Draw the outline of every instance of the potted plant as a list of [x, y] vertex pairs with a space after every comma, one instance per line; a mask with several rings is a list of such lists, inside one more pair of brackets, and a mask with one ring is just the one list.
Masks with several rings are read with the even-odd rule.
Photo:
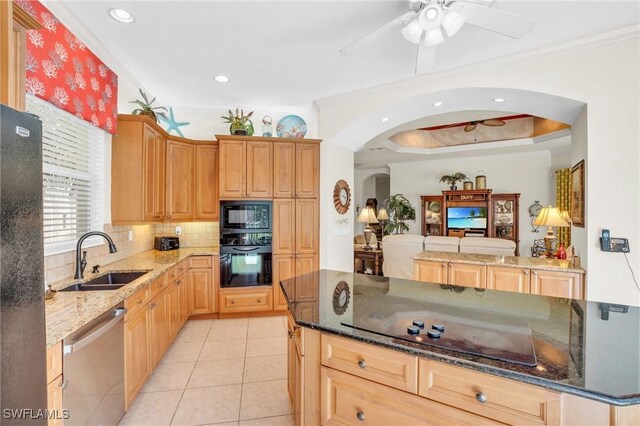
[[253, 124], [249, 118], [253, 115], [253, 111], [248, 113], [245, 117], [243, 109], [239, 110], [236, 107], [235, 114], [229, 109], [229, 116], [221, 116], [225, 121], [225, 123], [230, 123], [230, 133], [233, 135], [243, 135], [252, 136], [254, 132]]
[[396, 195], [391, 195], [385, 200], [384, 204], [386, 207], [389, 217], [389, 222], [384, 226], [385, 231], [389, 233], [401, 234], [409, 230], [409, 226], [403, 222], [406, 220], [416, 220], [416, 211], [409, 201], [403, 194], [394, 194]]
[[450, 189], [453, 190], [457, 190], [456, 182], [463, 182], [468, 179], [466, 175], [461, 172], [457, 172], [455, 173], [451, 175], [445, 175], [440, 178], [440, 182], [445, 182], [450, 185]]
[[152, 106], [156, 99], [155, 96], [150, 102], [147, 95], [142, 89], [139, 89], [140, 95], [142, 96], [142, 100], [136, 100], [129, 102], [132, 103], [138, 104], [141, 108], [134, 109], [131, 114], [138, 115], [146, 115], [152, 118], [157, 122], [157, 116], [167, 119], [167, 114], [166, 116], [167, 108], [160, 106]]

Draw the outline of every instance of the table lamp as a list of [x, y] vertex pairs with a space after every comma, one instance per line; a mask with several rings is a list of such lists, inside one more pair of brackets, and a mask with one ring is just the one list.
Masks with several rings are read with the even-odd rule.
[[389, 218], [388, 214], [386, 210], [387, 209], [381, 208], [378, 213], [377, 219], [381, 222], [382, 226], [382, 234], [384, 237], [384, 227], [385, 221], [387, 221], [390, 219]]
[[366, 245], [362, 248], [365, 250], [373, 250], [373, 248], [370, 244], [371, 237], [373, 230], [368, 224], [371, 223], [378, 223], [378, 219], [376, 217], [374, 209], [371, 207], [366, 207], [362, 209], [356, 221], [367, 224], [366, 228], [365, 226], [364, 234]]
[[557, 238], [554, 234], [553, 229], [554, 226], [561, 227], [566, 227], [570, 226], [563, 218], [562, 214], [557, 207], [547, 206], [549, 207], [544, 207], [534, 221], [532, 225], [539, 226], [548, 226], [548, 232], [544, 239], [546, 252], [548, 256], [554, 256], [554, 243], [557, 248]]

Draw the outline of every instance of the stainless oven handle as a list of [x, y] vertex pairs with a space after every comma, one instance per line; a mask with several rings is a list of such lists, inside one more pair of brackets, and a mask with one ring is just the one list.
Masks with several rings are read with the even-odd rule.
[[242, 252], [247, 252], [254, 251], [259, 249], [259, 247], [250, 248], [244, 249], [233, 247], [233, 251], [234, 250]]
[[75, 352], [81, 349], [97, 339], [109, 331], [121, 321], [122, 321], [127, 310], [126, 308], [116, 308], [113, 312], [113, 317], [107, 322], [99, 328], [91, 333], [83, 337], [78, 341], [72, 344], [64, 346], [64, 354]]

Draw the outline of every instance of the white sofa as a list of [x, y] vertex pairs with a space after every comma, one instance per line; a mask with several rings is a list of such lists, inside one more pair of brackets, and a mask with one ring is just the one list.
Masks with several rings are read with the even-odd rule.
[[400, 234], [396, 235], [388, 235], [383, 237], [382, 241], [383, 259], [383, 276], [388, 277], [413, 279], [413, 261], [412, 257], [424, 250], [424, 242], [425, 238], [421, 235], [411, 234]]
[[459, 253], [466, 253], [477, 254], [513, 256], [515, 255], [516, 243], [512, 241], [503, 239], [495, 238], [467, 237], [460, 238], [459, 245]]
[[434, 251], [449, 252], [459, 252], [460, 237], [433, 236], [428, 236], [424, 238], [424, 250]]

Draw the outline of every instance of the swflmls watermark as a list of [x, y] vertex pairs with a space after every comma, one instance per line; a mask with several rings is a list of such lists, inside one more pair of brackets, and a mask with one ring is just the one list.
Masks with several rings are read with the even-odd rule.
[[32, 420], [36, 419], [65, 420], [70, 418], [69, 410], [65, 409], [60, 410], [54, 409], [22, 409], [7, 409], [2, 410], [2, 418], [7, 419]]

